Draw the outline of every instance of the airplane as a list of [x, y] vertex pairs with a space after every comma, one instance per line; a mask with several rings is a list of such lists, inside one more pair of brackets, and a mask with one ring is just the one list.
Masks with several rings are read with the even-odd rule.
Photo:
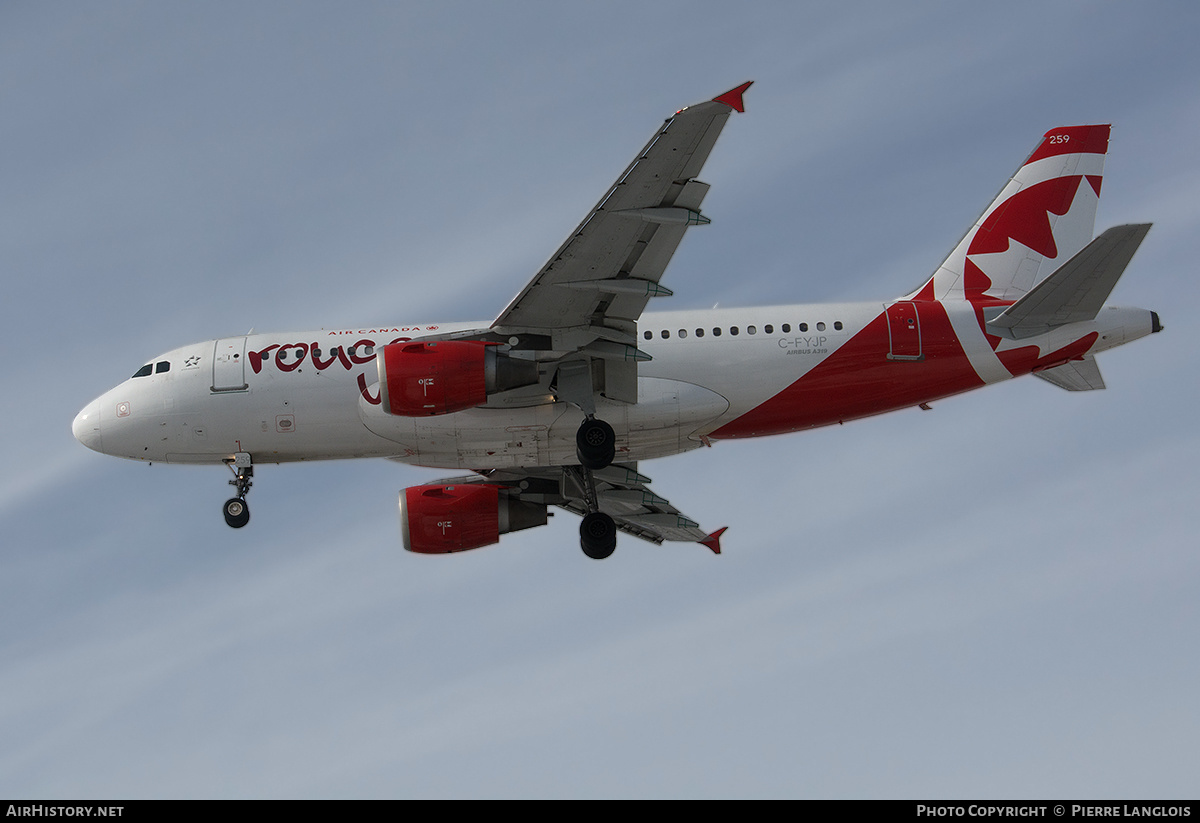
[[1117, 225], [1092, 238], [1111, 126], [1065, 126], [1049, 130], [947, 257], [918, 289], [896, 298], [870, 302], [645, 312], [649, 300], [673, 294], [660, 280], [688, 228], [710, 223], [700, 207], [710, 187], [697, 178], [729, 116], [743, 110], [749, 82], [669, 117], [574, 231], [493, 322], [430, 323], [408, 318], [397, 324], [279, 334], [242, 334], [184, 346], [159, 355], [81, 410], [72, 424], [76, 439], [97, 452], [136, 460], [230, 466], [235, 494], [222, 509], [229, 527], [245, 527], [255, 465], [324, 459], [385, 458], [412, 465], [472, 472], [400, 491], [399, 514], [403, 548], [423, 555], [456, 552], [497, 544], [501, 535], [546, 524], [552, 506], [581, 515], [580, 544], [588, 558], [610, 557], [622, 532], [650, 541], [698, 542], [719, 555], [723, 528], [709, 533], [650, 488], [643, 462], [728, 440], [801, 431], [915, 406], [1030, 373], [1070, 392], [1105, 388], [1095, 355], [1163, 329], [1156, 311], [1104, 305], [1151, 225]]

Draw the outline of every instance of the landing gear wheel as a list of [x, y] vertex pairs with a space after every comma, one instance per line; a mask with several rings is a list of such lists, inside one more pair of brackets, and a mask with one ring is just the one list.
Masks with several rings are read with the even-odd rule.
[[224, 503], [223, 512], [226, 523], [233, 528], [240, 528], [246, 525], [250, 519], [250, 515], [248, 507], [243, 499], [234, 497]]
[[617, 536], [617, 530], [613, 518], [604, 512], [593, 512], [584, 516], [580, 526], [580, 537], [582, 551], [590, 558], [600, 560], [608, 557], [615, 551]]
[[234, 486], [236, 497], [227, 500], [223, 508], [223, 512], [226, 523], [233, 528], [242, 528], [247, 524], [250, 518], [249, 510], [245, 500], [246, 495], [253, 484], [253, 468], [250, 454], [238, 452], [232, 460], [226, 461], [234, 475], [234, 479], [228, 481], [230, 485]]
[[581, 465], [588, 469], [594, 470], [603, 469], [611, 464], [615, 456], [615, 432], [609, 424], [597, 418], [587, 418], [581, 425], [577, 433], [577, 456]]

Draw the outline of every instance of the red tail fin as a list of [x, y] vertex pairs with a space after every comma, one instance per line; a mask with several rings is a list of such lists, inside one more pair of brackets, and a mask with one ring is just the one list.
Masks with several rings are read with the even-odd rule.
[[1041, 280], [1081, 250], [1092, 239], [1110, 127], [1106, 125], [1060, 127], [1047, 132], [1030, 155], [930, 279], [907, 299], [919, 300], [965, 299], [974, 302], [1011, 302], [1021, 298]]

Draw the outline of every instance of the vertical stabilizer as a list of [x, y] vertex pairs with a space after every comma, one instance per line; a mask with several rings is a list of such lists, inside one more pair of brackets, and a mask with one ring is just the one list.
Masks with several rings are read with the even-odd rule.
[[1109, 124], [1056, 128], [1046, 133], [1038, 145], [933, 275], [920, 289], [907, 297], [913, 300], [964, 299], [979, 303], [1013, 302], [1028, 293], [1038, 282], [1083, 249], [1092, 239], [1110, 130]]

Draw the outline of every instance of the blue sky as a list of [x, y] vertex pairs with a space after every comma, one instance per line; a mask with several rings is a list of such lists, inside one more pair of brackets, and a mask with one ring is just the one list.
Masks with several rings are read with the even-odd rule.
[[[54, 797], [1194, 797], [1199, 729], [1198, 582], [1196, 315], [1200, 214], [1200, 61], [1193, 48], [1200, 15], [1189, 3], [826, 4], [695, 3], [7, 4], [0, 6], [0, 253], [5, 476], [0, 485], [0, 795]], [[1112, 300], [1159, 310], [1167, 331], [1101, 357], [1108, 391], [1072, 395], [1031, 379], [831, 430], [730, 444], [644, 465], [658, 490], [709, 527], [729, 525], [719, 559], [700, 548], [627, 541], [603, 564], [582, 557], [571, 515], [464, 556], [424, 558], [401, 551], [394, 510], [397, 491], [440, 473], [372, 461], [261, 468], [251, 498], [255, 520], [240, 533], [224, 526], [225, 469], [140, 465], [94, 455], [70, 438], [73, 414], [157, 353], [184, 343], [244, 332], [493, 318], [577, 223], [666, 115], [753, 78], [745, 114], [731, 119], [704, 172], [711, 226], [690, 233], [665, 276], [676, 308], [891, 298], [922, 282], [1046, 129], [1062, 124], [1114, 124], [1097, 226], [1155, 222]]]

